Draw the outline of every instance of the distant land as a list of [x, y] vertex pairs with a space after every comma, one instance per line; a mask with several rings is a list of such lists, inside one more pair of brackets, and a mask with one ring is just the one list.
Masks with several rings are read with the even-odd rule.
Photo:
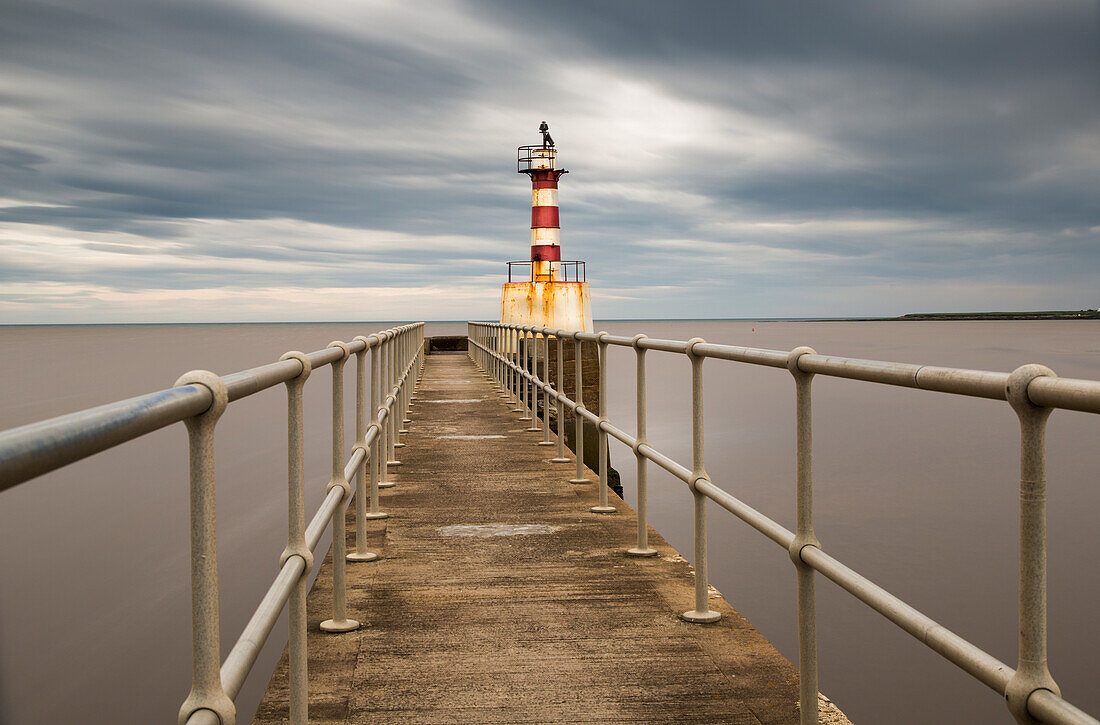
[[1100, 319], [1100, 309], [1087, 309], [1075, 311], [1041, 311], [1019, 312], [976, 312], [954, 313], [913, 313], [890, 319], [899, 321], [966, 320], [1044, 320], [1067, 319]]

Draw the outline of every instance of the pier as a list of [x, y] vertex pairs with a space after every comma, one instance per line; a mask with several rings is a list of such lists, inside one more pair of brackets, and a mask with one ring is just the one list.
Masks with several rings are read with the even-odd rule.
[[[1024, 365], [1009, 373], [825, 356], [805, 346], [788, 351], [529, 326], [470, 322], [464, 352], [424, 343], [423, 323], [403, 325], [223, 376], [200, 370], [183, 374], [174, 387], [0, 433], [0, 491], [167, 426], [183, 423], [188, 430], [189, 475], [176, 471], [176, 481], [190, 480], [193, 682], [177, 718], [181, 725], [231, 725], [239, 720], [234, 701], [284, 610], [289, 614], [288, 644], [256, 717], [257, 723], [462, 722], [645, 722], [844, 723], [844, 716], [818, 693], [816, 580], [827, 579], [1002, 698], [1015, 721], [1096, 725], [1098, 721], [1063, 698], [1047, 667], [1046, 422], [1058, 408], [1100, 414], [1100, 381], [1062, 378], [1041, 365]], [[812, 381], [816, 375], [1000, 401], [1016, 413], [1019, 423], [1019, 648], [1015, 669], [829, 555], [813, 528]], [[215, 502], [216, 425], [233, 401], [285, 385], [287, 432], [287, 538], [273, 582], [224, 658], [219, 601]], [[794, 532], [725, 490], [705, 467], [704, 364], [758, 365], [789, 377], [794, 390]], [[708, 582], [707, 510], [734, 517], [787, 551], [798, 587], [798, 663], [788, 663]], [[647, 441], [646, 357], [650, 352], [685, 356], [691, 362], [691, 460], [686, 466]], [[306, 523], [302, 387], [319, 376], [332, 389], [332, 471], [323, 502]], [[691, 565], [647, 525], [647, 468], [655, 464], [688, 487], [695, 515]], [[609, 346], [629, 347], [637, 357], [635, 421], [608, 418], [607, 353]], [[612, 437], [629, 448], [637, 466], [637, 512], [609, 491], [608, 442]], [[354, 357], [354, 445], [345, 449], [344, 369]], [[585, 361], [596, 350], [598, 399], [586, 397]], [[586, 465], [584, 425], [596, 430], [597, 467]], [[315, 556], [325, 558], [313, 589], [306, 591]], [[567, 453], [562, 434], [574, 425], [576, 453]], [[571, 390], [564, 381], [567, 358], [575, 363]], [[318, 551], [323, 534], [331, 528], [332, 548]]]

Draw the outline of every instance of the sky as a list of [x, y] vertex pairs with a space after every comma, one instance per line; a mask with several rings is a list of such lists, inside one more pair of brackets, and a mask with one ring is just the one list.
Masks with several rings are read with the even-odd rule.
[[539, 142], [539, 121], [549, 121], [566, 174], [560, 189], [563, 258], [586, 260], [596, 319], [881, 316], [913, 312], [1098, 308], [1100, 301], [1100, 6], [1095, 0], [888, 0], [731, 2], [316, 0], [91, 0], [0, 2], [0, 323], [497, 319], [505, 262], [528, 257], [530, 184], [515, 168], [516, 147]]

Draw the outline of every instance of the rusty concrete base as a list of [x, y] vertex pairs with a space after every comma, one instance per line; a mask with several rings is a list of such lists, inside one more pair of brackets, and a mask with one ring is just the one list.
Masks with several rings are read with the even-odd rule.
[[[640, 559], [624, 555], [635, 533], [636, 516], [617, 498], [618, 514], [600, 515], [587, 512], [597, 499], [595, 485], [568, 485], [572, 467], [548, 462], [553, 453], [535, 445], [541, 436], [528, 432], [465, 356], [429, 356], [396, 487], [383, 493], [383, 507], [395, 517], [369, 522], [372, 549], [382, 553], [381, 561], [348, 564], [348, 616], [364, 623], [360, 630], [339, 634], [321, 632], [317, 625], [331, 614], [331, 553], [309, 597], [310, 723], [794, 723], [798, 722], [796, 669], [715, 591], [710, 606], [724, 615], [717, 624], [695, 625], [678, 618], [693, 602], [693, 569], [654, 531], [649, 539], [659, 556]], [[264, 724], [287, 721], [285, 652], [253, 722]], [[826, 701], [821, 722], [848, 722]], [[349, 512], [349, 551], [355, 526]], [[484, 402], [430, 402], [484, 398]]]
[[593, 332], [593, 327], [589, 289], [586, 282], [547, 281], [537, 282], [528, 281], [502, 284], [500, 321], [507, 324], [528, 325], [586, 332]]

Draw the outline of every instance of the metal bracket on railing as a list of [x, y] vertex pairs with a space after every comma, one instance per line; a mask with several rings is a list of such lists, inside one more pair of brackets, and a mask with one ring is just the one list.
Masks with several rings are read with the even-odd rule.
[[189, 435], [191, 523], [191, 570], [193, 661], [192, 687], [179, 712], [178, 722], [183, 725], [199, 710], [209, 710], [218, 717], [222, 725], [235, 725], [235, 704], [223, 689], [220, 676], [220, 628], [216, 528], [214, 448], [214, 431], [216, 424], [228, 405], [228, 389], [223, 380], [212, 372], [199, 370], [186, 373], [177, 380], [174, 387], [199, 384], [211, 392], [211, 405], [205, 412], [184, 420]]

